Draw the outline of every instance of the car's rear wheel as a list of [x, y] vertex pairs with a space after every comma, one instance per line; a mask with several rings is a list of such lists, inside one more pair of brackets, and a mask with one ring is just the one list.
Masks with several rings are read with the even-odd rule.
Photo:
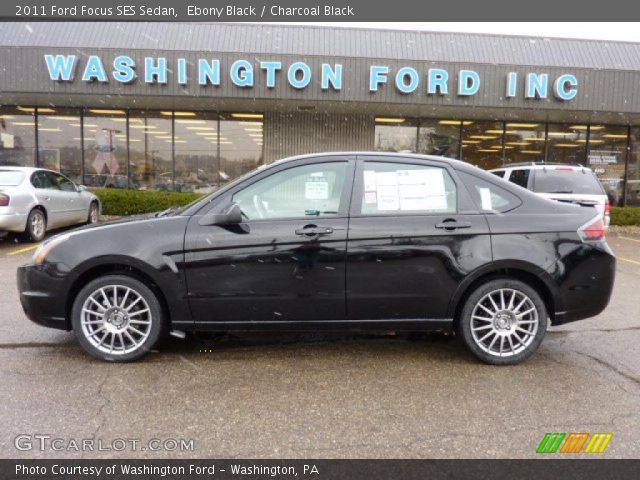
[[72, 312], [72, 326], [79, 343], [90, 354], [97, 358], [108, 361], [125, 362], [136, 360], [146, 354], [157, 342], [162, 331], [162, 309], [156, 295], [142, 282], [134, 278], [122, 275], [108, 275], [91, 281], [78, 294], [74, 302]]
[[94, 224], [98, 223], [99, 217], [99, 209], [98, 205], [95, 201], [93, 202], [92, 202], [90, 206], [89, 211], [87, 222], [87, 224]]
[[47, 223], [45, 213], [39, 208], [34, 208], [28, 215], [26, 227], [24, 236], [26, 237], [27, 241], [35, 242], [39, 242], [44, 239], [46, 232], [46, 225]]
[[459, 331], [466, 346], [476, 357], [486, 363], [498, 365], [508, 365], [520, 363], [525, 360], [537, 350], [546, 332], [547, 324], [547, 313], [544, 302], [536, 290], [524, 282], [514, 279], [502, 278], [489, 281], [475, 289], [468, 297], [463, 307], [459, 320]]

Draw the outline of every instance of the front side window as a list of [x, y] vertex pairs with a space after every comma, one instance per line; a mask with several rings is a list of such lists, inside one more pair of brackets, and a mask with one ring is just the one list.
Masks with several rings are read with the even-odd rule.
[[347, 162], [330, 162], [296, 167], [280, 171], [260, 180], [237, 193], [233, 197], [233, 202], [238, 203], [243, 213], [249, 220], [258, 219], [279, 219], [309, 217], [336, 216], [341, 210], [341, 200], [347, 168]]
[[366, 162], [361, 174], [362, 189], [363, 193], [360, 213], [364, 215], [399, 213], [424, 214], [453, 213], [457, 211], [457, 197], [455, 184], [447, 171], [442, 168], [422, 165], [393, 163], [371, 162]]
[[485, 212], [493, 212], [504, 213], [517, 207], [522, 203], [519, 198], [505, 189], [497, 186], [477, 176], [460, 171], [458, 173], [466, 185], [468, 190], [479, 209]]
[[64, 191], [75, 191], [75, 185], [68, 179], [62, 175], [54, 173], [48, 173], [51, 177], [54, 188]]

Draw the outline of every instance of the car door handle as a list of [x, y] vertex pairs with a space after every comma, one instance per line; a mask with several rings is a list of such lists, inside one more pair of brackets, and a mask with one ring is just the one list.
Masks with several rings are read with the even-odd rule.
[[299, 235], [313, 236], [318, 235], [318, 236], [325, 235], [331, 235], [335, 230], [331, 227], [304, 227], [306, 228], [296, 229], [294, 234]]
[[435, 225], [435, 227], [439, 229], [452, 230], [468, 228], [472, 227], [472, 223], [464, 221], [457, 221], [454, 219], [447, 219], [442, 222]]

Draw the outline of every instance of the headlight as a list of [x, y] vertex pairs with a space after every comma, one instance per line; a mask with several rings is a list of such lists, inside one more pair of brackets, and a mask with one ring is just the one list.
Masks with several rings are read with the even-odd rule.
[[69, 235], [60, 235], [52, 238], [42, 244], [35, 252], [33, 258], [33, 262], [37, 265], [41, 265], [44, 261], [49, 252], [56, 246], [67, 240], [69, 237]]

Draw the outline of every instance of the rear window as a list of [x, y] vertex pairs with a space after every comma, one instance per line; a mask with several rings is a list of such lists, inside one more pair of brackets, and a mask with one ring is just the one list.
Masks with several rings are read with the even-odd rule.
[[559, 194], [585, 194], [604, 195], [603, 188], [593, 173], [587, 170], [583, 171], [570, 169], [539, 169], [534, 171], [533, 191], [540, 193]]
[[519, 198], [505, 189], [476, 176], [460, 171], [458, 173], [466, 185], [468, 190], [477, 206], [482, 211], [504, 213], [517, 207], [522, 203]]
[[17, 186], [23, 181], [24, 177], [24, 173], [20, 171], [0, 170], [0, 186]]

